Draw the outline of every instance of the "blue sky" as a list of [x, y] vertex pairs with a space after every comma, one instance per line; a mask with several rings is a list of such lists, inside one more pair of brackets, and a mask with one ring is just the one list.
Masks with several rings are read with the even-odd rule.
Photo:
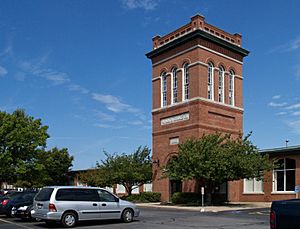
[[48, 141], [48, 147], [66, 147], [75, 158], [74, 169], [82, 169], [94, 166], [96, 162], [104, 158], [103, 149], [109, 152], [130, 153], [140, 145], [151, 146], [151, 62], [144, 56], [152, 47], [151, 38], [157, 34], [163, 35], [189, 22], [191, 17], [197, 13], [204, 15], [207, 22], [232, 33], [239, 32], [243, 34], [243, 47], [251, 52], [244, 62], [244, 132], [253, 131], [251, 139], [259, 148], [281, 147], [285, 145], [285, 140], [289, 139], [289, 145], [300, 145], [300, 22], [298, 14], [300, 7], [300, 1], [295, 0], [285, 1], [251, 1], [229, 0], [225, 1], [209, 0], [205, 1], [197, 0], [118, 0], [108, 1], [84, 0], [28, 1], [0, 0], [0, 110], [10, 112], [22, 107], [29, 114], [42, 120], [44, 125], [49, 125], [49, 133], [51, 137]]

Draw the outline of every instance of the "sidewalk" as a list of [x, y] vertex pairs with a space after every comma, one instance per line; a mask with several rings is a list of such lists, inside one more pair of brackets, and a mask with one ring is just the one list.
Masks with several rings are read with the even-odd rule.
[[251, 209], [270, 208], [271, 206], [271, 202], [232, 202], [228, 204], [223, 206], [207, 206], [203, 207], [199, 206], [184, 206], [176, 205], [178, 206], [172, 205], [163, 205], [160, 203], [140, 203], [136, 204], [137, 206], [142, 207], [158, 208], [165, 209], [169, 209], [186, 210], [193, 211], [210, 212], [214, 212], [233, 211], [237, 211]]

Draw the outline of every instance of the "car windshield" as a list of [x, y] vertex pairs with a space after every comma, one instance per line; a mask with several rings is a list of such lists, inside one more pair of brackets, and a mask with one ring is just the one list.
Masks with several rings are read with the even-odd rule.
[[36, 195], [35, 200], [38, 201], [49, 201], [52, 193], [54, 189], [55, 188], [44, 188]]

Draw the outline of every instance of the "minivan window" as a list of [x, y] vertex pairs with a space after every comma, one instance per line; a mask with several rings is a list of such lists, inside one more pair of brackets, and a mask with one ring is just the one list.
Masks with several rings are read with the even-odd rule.
[[98, 194], [96, 190], [92, 189], [77, 189], [71, 188], [73, 189], [60, 189], [57, 191], [56, 198], [57, 201], [99, 201], [100, 199]]
[[44, 188], [36, 195], [35, 200], [38, 201], [49, 201], [52, 193], [54, 189], [55, 188]]
[[108, 192], [104, 190], [98, 190], [98, 192], [100, 196], [100, 201], [103, 202], [116, 202], [116, 200], [117, 198]]

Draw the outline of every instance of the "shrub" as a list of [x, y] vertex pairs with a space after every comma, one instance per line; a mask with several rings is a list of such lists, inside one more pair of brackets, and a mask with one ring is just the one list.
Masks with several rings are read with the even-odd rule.
[[173, 204], [187, 204], [200, 205], [201, 203], [201, 194], [197, 193], [187, 192], [175, 192], [172, 196], [172, 198], [171, 199]]
[[161, 193], [151, 192], [142, 192], [144, 193], [129, 195], [131, 196], [125, 196], [121, 198], [128, 201], [137, 202], [145, 202], [143, 203], [152, 202], [160, 202], [161, 197]]

